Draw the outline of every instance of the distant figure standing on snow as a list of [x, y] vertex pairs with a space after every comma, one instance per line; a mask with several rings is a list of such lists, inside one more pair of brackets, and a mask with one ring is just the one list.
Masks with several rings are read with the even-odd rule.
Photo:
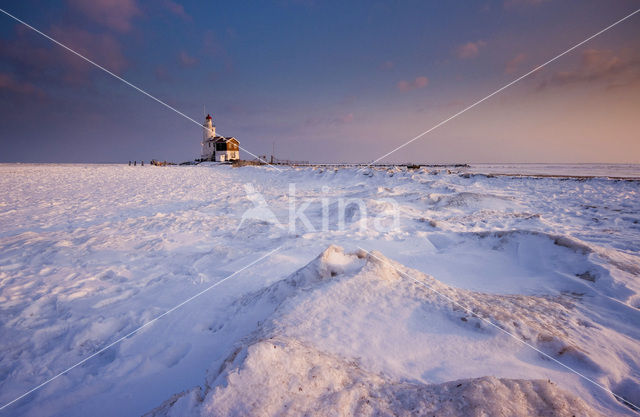
[[137, 163], [138, 162], [134, 160], [134, 165], [135, 167]]

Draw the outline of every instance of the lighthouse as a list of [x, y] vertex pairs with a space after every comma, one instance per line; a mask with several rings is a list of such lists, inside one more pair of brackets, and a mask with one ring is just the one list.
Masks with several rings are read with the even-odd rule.
[[203, 139], [201, 143], [202, 149], [200, 161], [206, 161], [227, 162], [239, 159], [239, 141], [233, 137], [225, 137], [216, 134], [216, 128], [211, 115], [208, 114], [203, 124]]
[[208, 114], [206, 117], [204, 125], [203, 134], [203, 142], [207, 140], [216, 136], [215, 131], [215, 125], [213, 124], [212, 117]]

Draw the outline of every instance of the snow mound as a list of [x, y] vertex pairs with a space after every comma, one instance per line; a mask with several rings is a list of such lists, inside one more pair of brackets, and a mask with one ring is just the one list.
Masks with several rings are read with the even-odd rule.
[[421, 415], [458, 416], [592, 416], [597, 414], [579, 398], [559, 388], [550, 381], [505, 379], [490, 377], [457, 380], [441, 384], [421, 384], [395, 381], [361, 369], [356, 362], [325, 353], [292, 339], [276, 337], [249, 345], [241, 355], [234, 354], [225, 371], [225, 385], [220, 384], [203, 397], [199, 388], [171, 398], [147, 416], [201, 415], [206, 416], [300, 416], [356, 415], [361, 416], [398, 416]]
[[[570, 338], [572, 329], [581, 325], [571, 317], [572, 300], [560, 297], [504, 296], [479, 293], [447, 286], [432, 277], [407, 268], [384, 257], [381, 253], [360, 251], [349, 253], [333, 244], [313, 261], [292, 275], [262, 290], [244, 296], [235, 303], [235, 318], [227, 326], [255, 323], [253, 330], [240, 340], [220, 365], [210, 369], [204, 389], [198, 387], [173, 397], [151, 412], [148, 416], [203, 415], [229, 416], [236, 415], [318, 415], [440, 415], [444, 416], [597, 415], [596, 411], [575, 395], [546, 380], [481, 376], [495, 374], [505, 358], [499, 357], [495, 363], [485, 355], [486, 343], [497, 349], [496, 339], [503, 335], [476, 316], [489, 317], [517, 336], [558, 357], [571, 356], [576, 363], [597, 373], [600, 367]], [[447, 359], [459, 364], [461, 356], [470, 362], [483, 357], [486, 363], [472, 371], [465, 365], [451, 365], [453, 370], [471, 377], [433, 377], [435, 370], [447, 366]], [[440, 358], [448, 350], [451, 358]], [[507, 349], [513, 350], [513, 340]]]
[[203, 397], [199, 388], [172, 398], [147, 416], [201, 415], [206, 416], [266, 415], [271, 416], [326, 416], [330, 415], [393, 416], [426, 415], [455, 416], [592, 416], [597, 414], [579, 398], [559, 388], [549, 381], [508, 379], [489, 377], [462, 379], [441, 384], [421, 384], [395, 381], [361, 369], [357, 363], [318, 351], [295, 340], [284, 338], [274, 338], [254, 343], [247, 348], [239, 363], [231, 362], [227, 371], [225, 384], [216, 387]]
[[519, 206], [510, 199], [502, 196], [484, 193], [466, 192], [455, 192], [450, 194], [438, 194], [436, 193], [427, 195], [425, 199], [427, 203], [433, 204], [436, 208], [479, 208], [504, 209]]

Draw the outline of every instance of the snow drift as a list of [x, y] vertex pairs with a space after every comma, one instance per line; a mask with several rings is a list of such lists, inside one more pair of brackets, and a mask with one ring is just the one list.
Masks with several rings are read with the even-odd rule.
[[[467, 347], [453, 348], [457, 360], [464, 361], [463, 352], [476, 353], [489, 338], [497, 350], [515, 346], [475, 316], [489, 317], [520, 337], [558, 357], [567, 356], [596, 372], [599, 368], [570, 338], [583, 327], [572, 315], [573, 301], [568, 297], [497, 296], [453, 288], [429, 276], [402, 266], [376, 252], [369, 254], [362, 250], [347, 254], [342, 248], [331, 246], [312, 262], [287, 278], [264, 289], [245, 296], [235, 303], [235, 317], [227, 326], [259, 311], [265, 315], [256, 320], [254, 330], [240, 341], [219, 368], [210, 370], [204, 389], [198, 387], [173, 397], [147, 415], [154, 416], [205, 415], [227, 416], [238, 415], [358, 415], [527, 416], [532, 415], [551, 416], [598, 415], [597, 411], [575, 395], [548, 380], [501, 378], [489, 375], [436, 383], [423, 382], [437, 377], [415, 378], [405, 372], [408, 368], [426, 370], [443, 363], [429, 349], [445, 341], [441, 334], [446, 332], [467, 338]], [[424, 345], [414, 337], [417, 327], [431, 335]], [[474, 314], [469, 314], [452, 301], [465, 304]], [[477, 369], [473, 364], [466, 370]]]

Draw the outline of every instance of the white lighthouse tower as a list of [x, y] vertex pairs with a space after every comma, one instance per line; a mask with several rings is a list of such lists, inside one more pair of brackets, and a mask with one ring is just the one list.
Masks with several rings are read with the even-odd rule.
[[216, 133], [216, 129], [215, 126], [212, 121], [212, 117], [208, 114], [206, 117], [205, 122], [203, 125], [204, 126], [203, 133], [203, 142], [207, 140], [208, 139], [215, 137]]

